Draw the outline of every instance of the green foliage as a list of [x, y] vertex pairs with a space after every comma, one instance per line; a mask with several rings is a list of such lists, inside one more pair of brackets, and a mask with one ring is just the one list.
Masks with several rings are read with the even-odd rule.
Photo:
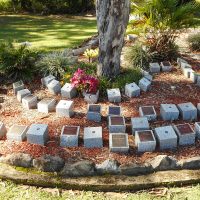
[[200, 51], [200, 33], [199, 33], [189, 36], [188, 40], [189, 46], [192, 51]]
[[10, 0], [0, 0], [0, 11], [2, 11], [7, 12], [12, 10], [12, 1]]
[[38, 52], [30, 49], [25, 45], [14, 46], [12, 42], [11, 41], [7, 41], [0, 44], [0, 73], [6, 76], [10, 79], [17, 80], [15, 79], [29, 80], [33, 77], [35, 70], [36, 72], [35, 63], [38, 58]]

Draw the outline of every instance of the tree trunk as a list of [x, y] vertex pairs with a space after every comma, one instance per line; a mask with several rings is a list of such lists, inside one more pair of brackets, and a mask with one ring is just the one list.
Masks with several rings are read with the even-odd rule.
[[127, 25], [129, 20], [130, 4], [130, 0], [96, 0], [97, 23], [99, 35], [99, 62], [97, 72], [98, 76], [105, 76], [111, 78], [119, 74], [120, 72], [120, 58], [122, 49], [124, 42], [124, 37]]

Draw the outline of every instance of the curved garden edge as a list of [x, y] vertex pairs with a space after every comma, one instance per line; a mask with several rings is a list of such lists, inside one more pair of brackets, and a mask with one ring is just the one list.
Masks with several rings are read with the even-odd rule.
[[85, 190], [100, 191], [98, 190], [105, 191], [124, 191], [133, 190], [131, 191], [153, 188], [151, 187], [170, 186], [179, 186], [198, 183], [200, 182], [200, 170], [188, 170], [164, 171], [156, 172], [152, 174], [139, 176], [125, 176], [119, 175], [117, 176], [113, 175], [97, 176], [91, 177], [67, 178], [59, 177], [53, 173], [37, 173], [33, 170], [23, 170], [6, 164], [0, 163], [0, 178], [3, 180], [10, 180], [16, 183], [24, 184], [33, 186], [46, 187], [56, 187], [66, 189]]

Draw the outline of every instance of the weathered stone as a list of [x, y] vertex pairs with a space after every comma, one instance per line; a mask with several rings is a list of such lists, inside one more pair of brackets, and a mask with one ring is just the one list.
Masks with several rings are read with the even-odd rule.
[[22, 99], [27, 96], [31, 94], [31, 93], [28, 89], [24, 89], [17, 92], [17, 100], [20, 102], [22, 102]]
[[141, 117], [145, 117], [150, 121], [155, 121], [157, 117], [157, 116], [154, 106], [143, 106], [139, 107], [139, 113]]
[[23, 167], [27, 168], [32, 167], [32, 161], [33, 159], [31, 155], [23, 153], [11, 153], [13, 154], [9, 154], [5, 156], [0, 157], [0, 162], [15, 166], [19, 167]]
[[15, 95], [17, 95], [17, 92], [24, 89], [24, 87], [25, 87], [23, 82], [22, 81], [18, 81], [18, 82], [13, 83], [13, 90]]
[[88, 93], [84, 93], [84, 100], [88, 103], [94, 104], [98, 102], [99, 96], [99, 90], [95, 93], [97, 94]]
[[200, 156], [196, 156], [196, 157], [189, 158], [180, 160], [179, 162], [179, 166], [180, 165], [182, 169], [200, 169]]
[[135, 42], [137, 40], [138, 36], [134, 34], [128, 34], [127, 36], [127, 40]]
[[181, 66], [181, 62], [185, 63], [189, 63], [187, 61], [181, 58], [177, 58], [177, 63], [180, 67]]
[[56, 112], [59, 116], [68, 117], [70, 118], [71, 117], [74, 115], [73, 106], [74, 108], [74, 103], [73, 101], [61, 100], [60, 101], [57, 105], [56, 108]]
[[121, 116], [122, 115], [122, 111], [120, 110], [122, 110], [121, 106], [113, 106], [109, 105], [108, 110], [108, 117], [111, 116]]
[[76, 96], [77, 92], [76, 88], [71, 85], [73, 84], [67, 83], [61, 88], [61, 96], [64, 98], [72, 99], [73, 98]]
[[118, 161], [113, 159], [108, 159], [103, 162], [104, 163], [98, 164], [96, 165], [96, 169], [98, 174], [118, 174], [120, 170], [119, 169], [119, 165], [120, 165]]
[[150, 72], [153, 73], [159, 73], [160, 71], [160, 67], [159, 63], [151, 63], [149, 64]]
[[46, 98], [42, 100], [37, 104], [38, 112], [47, 113], [55, 111], [56, 104], [56, 100], [54, 99]]
[[55, 80], [55, 77], [52, 75], [50, 75], [41, 79], [41, 82], [43, 86], [47, 87], [47, 86], [51, 81]]
[[160, 111], [161, 116], [163, 120], [167, 121], [168, 120], [170, 121], [177, 120], [179, 116], [179, 111], [176, 105], [174, 104], [161, 104]]
[[116, 89], [107, 89], [107, 93], [109, 102], [112, 102], [117, 103], [121, 102], [121, 94], [119, 88], [114, 88]]
[[126, 127], [125, 118], [122, 116], [109, 116], [109, 133], [125, 133], [126, 131]]
[[172, 66], [170, 62], [168, 61], [163, 61], [165, 62], [161, 62], [161, 67], [163, 72], [168, 72], [172, 70]]
[[159, 155], [154, 158], [147, 161], [147, 163], [151, 164], [153, 168], [153, 170], [158, 171], [170, 170], [179, 169], [180, 167], [180, 165], [179, 165], [177, 160], [171, 156], [163, 155]]
[[200, 122], [195, 122], [195, 133], [198, 139], [200, 139]]
[[73, 164], [66, 163], [64, 167], [60, 173], [60, 175], [68, 177], [72, 177], [87, 176], [91, 176], [95, 174], [95, 164], [93, 162], [86, 160], [82, 160], [84, 161], [79, 161]]
[[125, 92], [126, 96], [131, 97], [129, 98], [136, 97], [140, 96], [140, 89], [137, 85], [136, 83], [132, 83], [130, 84], [126, 84], [125, 88]]
[[37, 108], [37, 97], [31, 94], [27, 96], [25, 96], [22, 100], [22, 104], [24, 108], [31, 109]]
[[190, 68], [185, 67], [184, 69], [183, 67], [183, 73], [185, 77], [191, 79], [192, 75], [194, 72], [194, 70]]
[[86, 116], [88, 120], [94, 121], [97, 122], [101, 122], [101, 105], [95, 104], [88, 104], [87, 116]]
[[151, 82], [147, 79], [146, 78], [142, 78], [139, 82], [139, 86], [141, 90], [145, 92], [149, 90], [150, 90], [151, 86]]
[[40, 157], [33, 160], [33, 167], [34, 167], [39, 170], [41, 171], [48, 172], [58, 172], [63, 168], [65, 163], [63, 159], [58, 156], [44, 155]]
[[50, 93], [56, 95], [60, 93], [61, 91], [61, 86], [60, 82], [56, 80], [52, 80], [47, 86]]
[[145, 117], [133, 117], [135, 118], [131, 118], [132, 132], [133, 135], [135, 135], [135, 131], [142, 130], [148, 130], [149, 128], [149, 123], [147, 118]]

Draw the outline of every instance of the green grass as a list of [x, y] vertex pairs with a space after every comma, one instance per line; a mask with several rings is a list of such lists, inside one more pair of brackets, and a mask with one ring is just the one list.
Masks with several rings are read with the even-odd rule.
[[69, 48], [77, 46], [83, 41], [89, 37], [97, 33], [96, 24], [96, 19], [93, 17], [79, 17], [61, 16], [63, 17], [57, 16], [43, 16], [21, 15], [0, 15], [0, 41], [7, 39], [15, 40], [20, 43], [21, 42], [28, 41], [32, 43], [32, 46], [37, 48], [41, 50], [47, 50], [47, 51], [66, 48]]
[[75, 200], [73, 199], [80, 200], [108, 200], [110, 199], [115, 200], [119, 199], [134, 200], [200, 200], [200, 185], [180, 188], [169, 188], [156, 189], [149, 191], [145, 191], [133, 193], [127, 193], [129, 192], [121, 193], [111, 192], [105, 193], [101, 192], [81, 191], [63, 190], [55, 188], [54, 189], [46, 188], [40, 188], [31, 186], [17, 185], [13, 183], [6, 181], [0, 181], [0, 200], [58, 200]]

